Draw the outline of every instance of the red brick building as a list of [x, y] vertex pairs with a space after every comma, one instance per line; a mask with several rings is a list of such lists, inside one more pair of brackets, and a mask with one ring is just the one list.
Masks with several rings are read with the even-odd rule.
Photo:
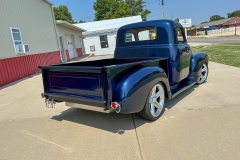
[[198, 31], [212, 30], [224, 28], [228, 28], [240, 26], [240, 17], [235, 17], [231, 18], [228, 18], [216, 21], [206, 23], [195, 26], [195, 27], [188, 30], [188, 35], [192, 36], [196, 35]]

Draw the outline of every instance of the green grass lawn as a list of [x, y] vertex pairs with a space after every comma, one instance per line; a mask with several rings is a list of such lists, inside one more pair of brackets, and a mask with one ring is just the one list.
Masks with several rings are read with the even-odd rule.
[[230, 44], [220, 44], [208, 46], [204, 46], [192, 47], [193, 52], [205, 52], [207, 53], [209, 57], [209, 61], [211, 61], [224, 64], [233, 66], [240, 67], [240, 43], [232, 43]]

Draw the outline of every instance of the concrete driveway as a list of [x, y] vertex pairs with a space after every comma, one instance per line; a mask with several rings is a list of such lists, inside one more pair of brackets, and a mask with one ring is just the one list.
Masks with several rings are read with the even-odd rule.
[[240, 123], [239, 119], [240, 111], [240, 68], [232, 67], [210, 62], [210, 72], [208, 80], [205, 84], [199, 86], [195, 86], [184, 92], [171, 101], [166, 102], [166, 111], [160, 119], [154, 122], [149, 122], [141, 119], [136, 115], [107, 114], [99, 113], [66, 107], [63, 103], [57, 104], [56, 110], [50, 110], [44, 107], [44, 101], [40, 96], [42, 89], [41, 75], [37, 75], [0, 89], [0, 159], [89, 159], [132, 159], [156, 160], [163, 159], [217, 159], [239, 159], [240, 155]]

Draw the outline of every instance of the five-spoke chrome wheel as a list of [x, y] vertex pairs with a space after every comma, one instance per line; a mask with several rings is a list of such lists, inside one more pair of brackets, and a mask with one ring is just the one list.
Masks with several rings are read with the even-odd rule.
[[202, 68], [201, 69], [201, 73], [198, 80], [198, 84], [201, 84], [205, 82], [207, 78], [208, 74], [208, 68], [206, 64], [203, 64]]
[[159, 84], [156, 84], [152, 89], [152, 90], [149, 97], [149, 105], [152, 116], [156, 117], [160, 115], [163, 109], [164, 103], [165, 98], [164, 91], [163, 87]]
[[150, 91], [150, 92], [147, 98], [145, 106], [139, 113], [140, 116], [145, 119], [153, 121], [158, 119], [162, 114], [164, 111], [165, 93], [165, 91], [163, 85], [160, 83], [156, 83]]

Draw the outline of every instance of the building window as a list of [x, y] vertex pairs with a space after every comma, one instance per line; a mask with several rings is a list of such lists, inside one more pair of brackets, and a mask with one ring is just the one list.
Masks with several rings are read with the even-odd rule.
[[100, 36], [100, 40], [101, 48], [108, 48], [108, 40], [107, 35], [100, 35], [99, 38]]
[[23, 44], [22, 41], [21, 33], [19, 28], [16, 28], [10, 27], [12, 35], [13, 42], [16, 54], [17, 53], [19, 52], [18, 49], [19, 48], [18, 45], [22, 45]]
[[148, 41], [155, 40], [157, 36], [156, 32], [156, 28], [154, 27], [147, 27], [145, 28], [137, 28], [132, 30], [128, 30], [125, 35], [125, 42], [144, 41]]

